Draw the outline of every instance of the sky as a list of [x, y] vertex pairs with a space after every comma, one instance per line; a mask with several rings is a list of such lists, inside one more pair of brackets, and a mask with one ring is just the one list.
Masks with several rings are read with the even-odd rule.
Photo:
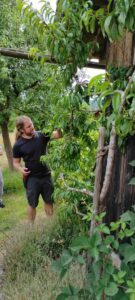
[[[38, 9], [38, 7], [42, 6], [41, 5], [40, 0], [30, 0], [30, 2], [32, 2], [34, 7]], [[53, 10], [56, 10], [56, 1], [58, 0], [47, 0], [49, 1], [51, 5]]]

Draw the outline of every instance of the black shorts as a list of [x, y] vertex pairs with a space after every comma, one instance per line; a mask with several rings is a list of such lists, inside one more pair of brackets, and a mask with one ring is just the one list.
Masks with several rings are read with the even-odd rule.
[[52, 182], [51, 175], [48, 175], [41, 178], [33, 177], [28, 177], [27, 180], [26, 189], [26, 193], [29, 205], [33, 207], [34, 208], [38, 206], [39, 198], [40, 194], [41, 195], [45, 203], [51, 204], [54, 202], [53, 199], [52, 195], [54, 190], [54, 187]]

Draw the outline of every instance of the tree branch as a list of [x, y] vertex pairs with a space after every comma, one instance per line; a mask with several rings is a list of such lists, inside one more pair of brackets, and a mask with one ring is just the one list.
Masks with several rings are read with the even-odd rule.
[[44, 56], [36, 55], [31, 55], [27, 52], [21, 51], [22, 50], [12, 49], [4, 48], [0, 48], [0, 54], [4, 56], [15, 58], [29, 60], [35, 60], [39, 61], [44, 58], [47, 63], [49, 63], [56, 64], [57, 62], [52, 58], [49, 54]]
[[[99, 205], [100, 195], [101, 185], [102, 169], [102, 165], [103, 155], [102, 157], [101, 155], [96, 158], [96, 163], [95, 178], [94, 189], [93, 202], [93, 206], [92, 211], [93, 211], [91, 224], [90, 231], [90, 235], [92, 235], [94, 229], [96, 224], [95, 217], [99, 212]], [[104, 146], [105, 133], [105, 129], [106, 128], [102, 127], [100, 128], [99, 129], [98, 149], [98, 152], [102, 151], [102, 150]]]
[[116, 142], [116, 134], [115, 127], [113, 124], [112, 128], [110, 138], [109, 148], [107, 160], [106, 171], [104, 180], [102, 189], [100, 195], [100, 206], [104, 205], [103, 204], [103, 201], [108, 191], [109, 186], [110, 184], [110, 180], [112, 172], [114, 157]]
[[64, 177], [62, 174], [60, 177], [62, 180], [64, 184], [64, 185], [67, 189], [68, 190], [74, 192], [78, 192], [84, 194], [88, 196], [93, 197], [93, 193], [85, 189], [79, 189], [71, 187], [69, 187], [66, 183], [64, 179]]
[[79, 211], [78, 210], [77, 206], [75, 206], [75, 210], [76, 214], [82, 217], [85, 217], [85, 214], [84, 214]]
[[[43, 59], [44, 59], [46, 63], [54, 64], [58, 64], [57, 61], [48, 54], [49, 55], [40, 56], [42, 55], [31, 55], [27, 52], [21, 51], [22, 50], [4, 48], [0, 48], [0, 54], [4, 56], [20, 59], [30, 60], [34, 60], [41, 61]], [[90, 60], [86, 63], [85, 67], [91, 68], [106, 69], [105, 64], [95, 63], [90, 61]]]

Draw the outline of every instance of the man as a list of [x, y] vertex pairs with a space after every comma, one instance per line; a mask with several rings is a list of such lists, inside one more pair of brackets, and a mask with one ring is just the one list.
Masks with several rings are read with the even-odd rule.
[[[2, 172], [0, 169], [0, 208], [4, 208], [5, 206], [2, 199], [3, 191], [3, 179]], [[0, 145], [0, 155], [3, 155], [2, 145]]]
[[[50, 140], [50, 136], [41, 133], [34, 130], [34, 126], [32, 121], [29, 117], [25, 116], [19, 116], [16, 121], [16, 142], [13, 148], [13, 164], [16, 170], [20, 172], [23, 176], [24, 181], [24, 185], [26, 189], [27, 198], [28, 202], [28, 218], [32, 223], [35, 219], [36, 215], [36, 207], [38, 206], [39, 198], [40, 193], [44, 201], [45, 212], [50, 217], [53, 213], [53, 199], [52, 195], [54, 190], [53, 184], [51, 178], [51, 172], [47, 165], [41, 163], [40, 158], [41, 156], [46, 154], [47, 144]], [[53, 132], [51, 138], [56, 139], [61, 138], [61, 130], [57, 130]], [[22, 166], [21, 159], [23, 159], [25, 166]]]

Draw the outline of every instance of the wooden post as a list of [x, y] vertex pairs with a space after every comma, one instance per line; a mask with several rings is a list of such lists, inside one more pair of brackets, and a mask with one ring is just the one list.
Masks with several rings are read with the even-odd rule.
[[93, 214], [90, 229], [90, 234], [91, 236], [96, 225], [95, 217], [98, 213], [99, 207], [100, 193], [101, 187], [102, 169], [102, 164], [103, 156], [102, 152], [104, 148], [105, 130], [105, 129], [106, 128], [103, 127], [99, 128], [99, 135], [98, 144], [97, 157], [96, 162], [95, 179], [94, 188], [93, 205]]

